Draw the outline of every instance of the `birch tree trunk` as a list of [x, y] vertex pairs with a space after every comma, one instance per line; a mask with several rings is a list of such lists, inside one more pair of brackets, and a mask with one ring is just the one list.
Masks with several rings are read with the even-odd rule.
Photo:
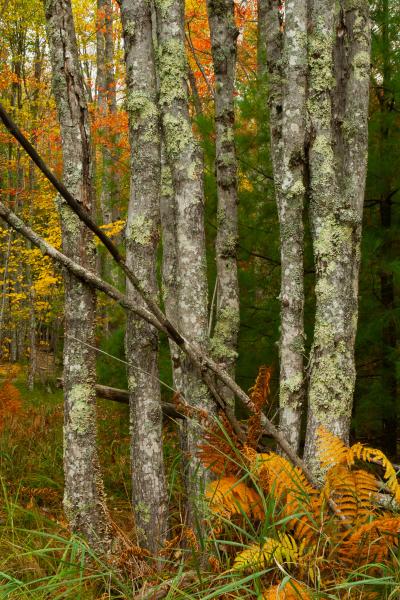
[[268, 61], [270, 77], [270, 115], [273, 170], [280, 228], [281, 260], [281, 289], [280, 294], [281, 312], [280, 363], [280, 427], [295, 451], [299, 451], [301, 419], [304, 395], [303, 367], [304, 339], [303, 311], [304, 301], [303, 272], [303, 209], [305, 197], [305, 134], [307, 55], [307, 0], [288, 0], [285, 4], [285, 24], [283, 29], [282, 22], [283, 17], [274, 1], [270, 0], [267, 30]]
[[[115, 88], [114, 65], [113, 28], [112, 21], [113, 17], [111, 0], [97, 0], [97, 30], [96, 34], [97, 42], [97, 75], [96, 80], [97, 102], [100, 115], [104, 119], [108, 114], [116, 113], [116, 93]], [[114, 167], [112, 163], [112, 156], [110, 148], [103, 143], [101, 152], [102, 156], [102, 172], [100, 196], [100, 201], [103, 223], [107, 224], [112, 222], [113, 218], [113, 205], [118, 190]], [[107, 135], [103, 127], [100, 131], [104, 137]]]
[[[216, 360], [225, 364], [230, 373], [234, 374], [237, 355], [237, 341], [240, 317], [239, 310], [239, 292], [237, 266], [238, 232], [237, 211], [238, 200], [237, 193], [237, 164], [234, 137], [234, 91], [236, 60], [236, 42], [238, 34], [234, 19], [234, 0], [207, 0], [207, 6], [215, 80], [215, 110], [216, 156], [215, 166], [216, 172], [218, 205], [217, 212], [216, 262], [217, 268], [217, 302], [216, 321], [211, 344], [211, 350]], [[224, 390], [225, 397], [228, 391]]]
[[[166, 156], [171, 172], [175, 205], [175, 221], [177, 269], [177, 312], [178, 324], [183, 335], [189, 337], [202, 348], [207, 347], [207, 288], [204, 227], [204, 200], [202, 176], [202, 164], [192, 129], [188, 106], [187, 65], [184, 43], [184, 4], [182, 0], [173, 0], [166, 2], [158, 0], [156, 4], [158, 31], [158, 45], [160, 93], [160, 103]], [[195, 520], [196, 503], [199, 499], [199, 487], [204, 484], [206, 474], [197, 457], [197, 446], [201, 435], [198, 423], [188, 418], [185, 432], [187, 451], [190, 457], [187, 466], [187, 487], [191, 508], [188, 520], [193, 524]], [[188, 359], [181, 354], [182, 381], [184, 395], [187, 402], [197, 408], [213, 411], [213, 403], [198, 371]]]
[[[96, 97], [100, 119], [105, 120], [111, 115], [115, 115], [117, 111], [116, 92], [116, 85], [114, 69], [113, 9], [111, 0], [97, 0], [97, 29], [96, 33], [97, 53]], [[118, 200], [119, 187], [118, 176], [114, 162], [116, 158], [115, 147], [116, 139], [103, 125], [99, 129], [101, 136], [101, 153], [100, 168], [101, 172], [100, 187], [100, 207], [103, 224], [108, 224], [117, 218], [116, 204]], [[112, 280], [114, 285], [118, 285], [118, 274], [110, 257], [106, 254], [103, 258], [103, 265], [104, 275]]]
[[[65, 479], [64, 509], [72, 530], [85, 536], [94, 549], [109, 553], [112, 543], [112, 529], [105, 503], [105, 497], [96, 444], [95, 352], [88, 345], [95, 346], [94, 325], [96, 300], [94, 291], [69, 272], [64, 272], [65, 293], [64, 342], [64, 470]], [[53, 77], [53, 88], [59, 116], [63, 154], [63, 177], [65, 185], [90, 213], [93, 209], [91, 170], [91, 153], [88, 114], [79, 62], [70, 0], [46, 0], [45, 7]], [[91, 233], [60, 197], [59, 199], [61, 216], [64, 253], [78, 261], [86, 268], [93, 271], [95, 267], [95, 248]]]
[[[156, 275], [156, 263], [160, 224], [159, 205], [160, 175], [160, 137], [157, 101], [157, 94], [150, 4], [145, 0], [122, 0], [121, 5], [127, 77], [127, 107], [129, 115], [131, 150], [131, 190], [126, 231], [127, 264], [136, 274], [144, 289], [157, 300], [158, 290]], [[166, 538], [167, 530], [167, 495], [163, 461], [161, 397], [158, 368], [158, 333], [152, 326], [133, 315], [129, 315], [126, 333], [126, 351], [128, 366], [128, 383], [130, 395], [130, 410], [133, 504], [139, 540], [145, 547], [154, 552], [161, 548]], [[144, 303], [127, 280], [127, 292], [129, 297], [139, 304]]]
[[[165, 153], [162, 149], [161, 191], [160, 196], [160, 209], [162, 232], [162, 277], [163, 297], [166, 315], [169, 320], [174, 323], [178, 323], [178, 296], [177, 265], [176, 206], [175, 197], [170, 168], [166, 160]], [[169, 341], [174, 387], [178, 391], [183, 389], [182, 375], [182, 371], [180, 363], [180, 352], [178, 347], [171, 339]]]
[[358, 312], [358, 281], [362, 216], [366, 174], [368, 101], [370, 54], [370, 27], [367, 0], [355, 3], [350, 0], [341, 0], [337, 7], [324, 0], [311, 0], [310, 17], [313, 27], [309, 40], [309, 61], [310, 75], [308, 108], [309, 112], [310, 214], [316, 273], [316, 311], [314, 337], [310, 360], [309, 407], [305, 453], [305, 459], [312, 470], [316, 470], [316, 431], [321, 424], [346, 441], [348, 439], [355, 379], [354, 346]]

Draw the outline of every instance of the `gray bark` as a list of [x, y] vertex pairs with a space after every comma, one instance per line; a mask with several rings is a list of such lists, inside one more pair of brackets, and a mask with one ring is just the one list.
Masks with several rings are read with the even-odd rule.
[[[101, 118], [116, 112], [116, 96], [114, 70], [113, 26], [112, 21], [113, 17], [111, 0], [97, 0], [97, 12], [98, 16], [96, 37], [97, 45], [97, 68], [96, 87], [98, 108]], [[113, 221], [113, 207], [118, 191], [118, 184], [110, 148], [104, 143], [101, 150], [102, 160], [102, 172], [100, 196], [100, 201], [103, 223], [108, 224]], [[107, 132], [102, 128], [100, 132], [103, 136], [107, 137]]]
[[[70, 272], [65, 272], [64, 283], [65, 287], [64, 394], [64, 472], [65, 476], [64, 509], [72, 530], [85, 536], [96, 550], [109, 552], [112, 544], [112, 529], [105, 503], [105, 498], [96, 444], [95, 352], [72, 338], [79, 338], [86, 344], [94, 346], [94, 324], [96, 300], [94, 291]], [[79, 62], [70, 0], [47, 0], [45, 4], [48, 38], [50, 49], [54, 92], [60, 121], [63, 155], [63, 178], [66, 185], [89, 213], [93, 210], [91, 171], [91, 153], [88, 114]], [[75, 258], [85, 269], [95, 270], [95, 248], [92, 234], [60, 197], [59, 202], [62, 226], [63, 248], [66, 255]]]
[[[163, 299], [167, 318], [174, 323], [178, 323], [178, 296], [177, 263], [176, 206], [172, 180], [171, 171], [165, 157], [165, 152], [162, 151], [161, 187], [160, 200], [160, 210], [162, 230], [162, 277]], [[182, 371], [180, 363], [180, 353], [179, 348], [174, 341], [169, 340], [173, 380], [175, 390], [183, 390]]]
[[236, 42], [238, 34], [234, 18], [234, 0], [207, 0], [207, 6], [215, 80], [215, 91], [214, 95], [215, 105], [216, 157], [215, 163], [218, 201], [217, 212], [216, 260], [217, 270], [217, 306], [215, 326], [211, 343], [211, 350], [216, 360], [224, 363], [229, 371], [234, 375], [237, 356], [237, 342], [240, 318], [239, 309], [239, 291], [237, 267], [238, 233], [237, 210], [238, 201], [237, 192], [237, 165], [234, 136], [234, 90], [236, 59]]
[[358, 302], [358, 279], [362, 215], [366, 172], [368, 100], [370, 53], [370, 29], [367, 0], [356, 2], [342, 0], [337, 8], [324, 0], [314, 0], [311, 4], [311, 19], [314, 25], [309, 40], [309, 62], [310, 72], [308, 108], [309, 112], [310, 158], [310, 215], [316, 273], [316, 311], [314, 337], [310, 360], [309, 408], [305, 453], [305, 459], [311, 469], [316, 470], [316, 430], [321, 424], [345, 440], [348, 439], [355, 379], [354, 346], [357, 322]]
[[[156, 264], [160, 225], [159, 198], [161, 162], [160, 157], [160, 137], [157, 101], [157, 94], [150, 4], [145, 0], [122, 0], [121, 5], [127, 77], [127, 107], [129, 115], [131, 150], [131, 190], [126, 231], [127, 265], [134, 270], [142, 286], [155, 300], [159, 296], [156, 275]], [[163, 457], [161, 395], [158, 377], [158, 333], [152, 326], [133, 315], [128, 315], [126, 335], [126, 348], [130, 409], [133, 503], [139, 540], [145, 547], [154, 552], [161, 548], [167, 536], [167, 496]], [[143, 304], [142, 298], [127, 280], [127, 293], [135, 302]]]
[[[160, 103], [167, 161], [171, 170], [175, 209], [176, 254], [177, 260], [177, 317], [182, 334], [189, 337], [202, 348], [207, 347], [207, 285], [205, 255], [204, 214], [204, 200], [202, 176], [202, 165], [197, 145], [193, 134], [188, 106], [187, 67], [184, 43], [184, 4], [182, 0], [157, 1], [156, 5], [158, 30], [158, 45], [160, 92]], [[185, 425], [185, 435], [190, 461], [187, 467], [189, 499], [193, 510], [199, 495], [199, 488], [204, 482], [205, 472], [197, 458], [197, 446], [201, 435], [198, 423], [189, 420]], [[197, 368], [183, 354], [180, 359], [182, 370], [182, 385], [185, 399], [195, 407], [213, 411], [213, 402]], [[190, 513], [189, 518], [193, 523], [194, 515]]]
[[281, 311], [280, 364], [280, 428], [297, 453], [300, 443], [300, 431], [304, 394], [303, 370], [304, 336], [303, 313], [304, 300], [303, 277], [303, 210], [305, 195], [305, 126], [307, 59], [307, 0], [288, 0], [285, 4], [285, 28], [281, 24], [281, 16], [275, 3], [271, 0], [269, 4], [269, 16], [267, 28], [268, 61], [270, 76], [270, 97], [272, 156], [276, 197], [280, 227], [281, 257], [281, 288], [280, 293]]
[[[117, 109], [116, 96], [116, 85], [114, 67], [113, 13], [112, 0], [97, 0], [97, 27], [96, 36], [97, 48], [96, 55], [97, 61], [96, 94], [97, 104], [100, 118], [104, 119], [116, 113]], [[106, 128], [102, 127], [98, 130], [101, 137], [100, 182], [100, 207], [103, 224], [109, 224], [118, 217], [116, 207], [119, 191], [118, 173], [115, 167], [116, 153], [113, 147], [117, 140]], [[109, 255], [104, 255], [103, 266], [104, 275], [112, 280], [114, 284], [118, 285], [118, 278]]]

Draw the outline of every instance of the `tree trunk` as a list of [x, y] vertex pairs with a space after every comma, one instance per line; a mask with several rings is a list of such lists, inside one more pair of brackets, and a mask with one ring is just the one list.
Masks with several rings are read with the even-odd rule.
[[362, 216], [366, 173], [368, 100], [370, 53], [370, 29], [367, 0], [355, 3], [350, 0], [342, 0], [337, 7], [323, 0], [312, 0], [310, 16], [313, 28], [309, 38], [309, 65], [310, 73], [308, 109], [309, 113], [310, 215], [316, 273], [316, 311], [314, 337], [310, 360], [309, 406], [305, 453], [305, 460], [313, 471], [317, 470], [317, 428], [322, 425], [346, 441], [348, 440], [355, 379], [354, 346], [358, 311], [358, 280]]
[[[116, 85], [114, 69], [113, 9], [111, 0], [97, 0], [97, 30], [96, 34], [97, 48], [97, 62], [96, 95], [99, 116], [101, 121], [106, 120], [108, 116], [115, 114], [117, 110], [116, 95]], [[100, 183], [100, 203], [101, 215], [103, 224], [110, 224], [118, 217], [116, 208], [119, 192], [118, 175], [114, 164], [116, 157], [115, 148], [116, 138], [105, 128], [103, 122], [99, 128], [101, 149], [100, 169], [101, 174]], [[111, 279], [114, 284], [118, 284], [118, 275], [112, 261], [106, 253], [102, 259], [104, 276]]]
[[[160, 210], [162, 230], [162, 279], [163, 297], [165, 308], [165, 312], [168, 319], [174, 323], [178, 323], [178, 300], [177, 259], [176, 234], [176, 205], [171, 173], [170, 168], [166, 160], [164, 149], [162, 149], [161, 191], [160, 196]], [[175, 341], [169, 340], [170, 353], [171, 357], [173, 381], [175, 390], [183, 390], [182, 373], [180, 362], [180, 351]]]
[[[237, 193], [237, 164], [234, 137], [234, 93], [236, 58], [236, 40], [239, 33], [235, 25], [233, 0], [207, 0], [207, 5], [215, 79], [215, 110], [216, 156], [215, 166], [216, 172], [218, 205], [217, 212], [216, 262], [217, 266], [217, 302], [216, 321], [211, 344], [211, 351], [217, 361], [224, 363], [229, 372], [233, 375], [235, 371], [240, 316], [239, 311], [239, 292], [237, 266], [238, 232], [237, 211], [238, 200]], [[222, 391], [227, 397], [227, 389]], [[231, 404], [235, 400], [231, 396]]]
[[267, 42], [270, 79], [270, 113], [273, 170], [280, 228], [281, 262], [281, 289], [280, 294], [281, 310], [280, 367], [280, 427], [295, 451], [299, 451], [301, 421], [304, 395], [303, 366], [304, 342], [303, 308], [304, 304], [303, 267], [303, 209], [305, 197], [305, 172], [306, 168], [305, 143], [306, 84], [307, 68], [307, 0], [288, 0], [285, 4], [285, 23], [283, 28], [282, 22], [283, 16], [275, 3], [270, 0], [268, 9]]
[[[385, 265], [380, 274], [380, 299], [386, 314], [382, 328], [382, 386], [389, 398], [389, 408], [386, 412], [384, 421], [385, 425], [385, 446], [389, 455], [394, 457], [398, 454], [399, 434], [398, 382], [395, 357], [398, 336], [396, 319], [392, 316], [396, 306], [395, 281], [391, 264], [396, 254], [396, 250], [392, 230], [393, 226], [392, 209], [394, 192], [390, 173], [387, 168], [383, 168], [381, 176], [382, 191], [380, 201], [380, 223], [383, 230], [384, 243], [381, 250], [385, 257]], [[383, 0], [380, 4], [382, 47], [382, 73], [383, 77], [378, 96], [381, 114], [380, 135], [380, 145], [381, 157], [388, 151], [388, 142], [391, 137], [389, 114], [394, 108], [393, 96], [392, 63], [392, 52], [390, 36], [390, 17], [389, 0]]]
[[[182, 0], [172, 0], [167, 7], [162, 2], [157, 3], [159, 73], [160, 87], [160, 101], [166, 156], [171, 172], [175, 202], [175, 219], [177, 270], [177, 318], [183, 335], [189, 337], [202, 348], [207, 347], [207, 288], [204, 227], [204, 200], [202, 176], [202, 166], [189, 115], [187, 79], [187, 63], [184, 44], [184, 4]], [[198, 442], [201, 437], [200, 427], [197, 422], [188, 419], [185, 425], [186, 449], [190, 456], [187, 466], [187, 487], [190, 507], [189, 522], [195, 523], [200, 487], [204, 484], [206, 473], [197, 457]], [[180, 360], [182, 371], [183, 390], [186, 401], [196, 408], [213, 411], [213, 403], [196, 367], [181, 353]]]
[[[95, 351], [89, 346], [94, 346], [94, 326], [96, 299], [94, 291], [69, 272], [64, 272], [65, 298], [64, 381], [64, 470], [65, 477], [64, 508], [72, 530], [85, 536], [93, 548], [102, 552], [110, 552], [112, 543], [112, 529], [105, 503], [105, 497], [96, 444], [96, 434]], [[87, 108], [79, 62], [70, 0], [47, 0], [46, 5], [46, 18], [53, 76], [53, 88], [60, 122], [63, 157], [63, 178], [66, 186], [90, 213], [93, 209], [90, 136]], [[90, 270], [95, 270], [95, 248], [92, 234], [60, 197], [59, 202], [62, 223], [63, 249], [65, 253]]]
[[[122, 0], [121, 5], [127, 77], [127, 108], [129, 113], [131, 150], [131, 190], [126, 231], [127, 264], [136, 274], [144, 289], [156, 299], [158, 295], [156, 264], [160, 222], [159, 207], [160, 173], [160, 136], [157, 103], [157, 94], [150, 4], [145, 0]], [[128, 383], [130, 394], [130, 414], [133, 487], [133, 504], [139, 540], [145, 547], [154, 552], [161, 549], [167, 534], [167, 494], [163, 459], [161, 398], [158, 367], [158, 333], [152, 326], [133, 315], [129, 315], [126, 333], [126, 352], [128, 364]], [[127, 280], [127, 293], [135, 302], [143, 304], [143, 300]]]

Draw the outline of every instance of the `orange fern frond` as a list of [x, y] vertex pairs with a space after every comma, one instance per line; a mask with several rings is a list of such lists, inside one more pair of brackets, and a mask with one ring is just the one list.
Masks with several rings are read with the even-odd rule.
[[288, 527], [293, 529], [296, 539], [306, 539], [310, 544], [314, 541], [317, 530], [316, 524], [322, 512], [322, 503], [319, 492], [307, 481], [303, 472], [297, 467], [292, 466], [287, 459], [274, 453], [258, 454], [248, 448], [245, 452], [250, 471], [257, 477], [260, 485], [275, 501], [281, 510], [281, 517], [294, 517], [288, 521]]
[[379, 563], [386, 560], [390, 557], [392, 551], [397, 548], [399, 543], [400, 523], [400, 517], [383, 517], [364, 525], [359, 528], [347, 539], [342, 544], [339, 550], [339, 555], [342, 561], [347, 564], [353, 566], [357, 564]]
[[323, 467], [329, 467], [340, 464], [345, 464], [349, 467], [353, 466], [356, 460], [376, 464], [382, 467], [384, 471], [383, 477], [389, 490], [393, 495], [396, 501], [400, 503], [400, 486], [398, 482], [396, 472], [392, 464], [381, 450], [368, 447], [360, 443], [354, 444], [350, 449], [335, 435], [321, 427], [318, 430], [320, 459]]
[[236, 476], [240, 474], [242, 469], [240, 464], [240, 454], [239, 450], [241, 445], [239, 440], [232, 427], [226, 417], [221, 413], [219, 416], [220, 423], [215, 422], [211, 423], [206, 432], [203, 443], [199, 445], [198, 455], [204, 466], [219, 476], [224, 475], [232, 475]]
[[265, 590], [262, 596], [263, 600], [311, 600], [312, 598], [308, 589], [304, 584], [294, 580], [290, 580], [281, 588], [282, 584], [272, 586], [267, 590]]
[[21, 396], [19, 391], [14, 385], [11, 381], [11, 379], [7, 379], [4, 383], [0, 390], [0, 428], [3, 427], [7, 419], [18, 414], [21, 410], [22, 405], [22, 401]]
[[376, 464], [382, 467], [384, 471], [383, 477], [389, 490], [393, 495], [396, 501], [400, 503], [400, 486], [398, 482], [395, 469], [384, 453], [380, 450], [364, 446], [360, 443], [355, 443], [349, 450], [349, 456], [353, 462], [357, 459], [366, 462]]
[[270, 383], [272, 368], [263, 364], [259, 369], [255, 384], [249, 391], [250, 398], [258, 411], [264, 407], [268, 397], [270, 387]]
[[339, 464], [349, 464], [349, 447], [338, 437], [329, 431], [322, 427], [319, 427], [317, 431], [319, 456], [321, 465], [324, 469]]
[[245, 514], [258, 520], [264, 519], [264, 511], [261, 498], [256, 491], [234, 477], [223, 477], [208, 484], [205, 495], [212, 512], [217, 515], [228, 518], [235, 514]]
[[262, 432], [261, 419], [262, 410], [266, 403], [269, 393], [272, 368], [264, 365], [260, 367], [255, 384], [249, 391], [250, 398], [255, 408], [255, 412], [251, 416], [248, 421], [248, 426], [246, 444], [250, 447], [257, 448], [258, 442]]
[[372, 474], [362, 470], [353, 471], [343, 464], [338, 464], [330, 468], [326, 475], [326, 479], [323, 491], [327, 500], [332, 499], [341, 513], [355, 525], [359, 525], [371, 516], [374, 511], [373, 498], [378, 490], [378, 482]]

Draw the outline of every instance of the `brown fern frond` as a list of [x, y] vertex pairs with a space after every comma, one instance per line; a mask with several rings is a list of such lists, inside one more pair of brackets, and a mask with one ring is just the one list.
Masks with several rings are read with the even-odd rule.
[[11, 381], [11, 379], [6, 379], [4, 383], [0, 389], [0, 429], [2, 428], [7, 420], [21, 412], [22, 406], [22, 401], [21, 396], [19, 391]]
[[366, 521], [374, 512], [374, 508], [373, 499], [378, 490], [378, 482], [372, 474], [362, 470], [353, 471], [343, 464], [338, 464], [330, 468], [326, 475], [326, 479], [323, 491], [327, 500], [332, 499], [341, 513], [354, 525], [359, 525]]
[[397, 548], [399, 544], [400, 522], [400, 517], [394, 517], [390, 518], [384, 517], [363, 525], [359, 528], [347, 539], [342, 543], [339, 551], [339, 555], [344, 564], [351, 566], [362, 565], [370, 563], [380, 563], [388, 560], [393, 550]]
[[256, 491], [234, 477], [223, 477], [208, 484], [205, 495], [212, 512], [217, 515], [228, 518], [235, 514], [245, 514], [258, 520], [264, 519], [264, 511], [261, 498]]
[[271, 367], [265, 366], [260, 366], [255, 384], [249, 391], [250, 398], [255, 408], [255, 412], [251, 416], [248, 421], [248, 425], [246, 443], [249, 447], [256, 449], [262, 432], [261, 418], [262, 410], [266, 403], [269, 395], [271, 374], [272, 370]]
[[353, 463], [357, 459], [366, 462], [376, 464], [383, 468], [384, 472], [383, 477], [389, 490], [393, 495], [396, 501], [400, 503], [400, 486], [398, 482], [395, 469], [384, 453], [380, 450], [364, 446], [360, 443], [355, 443], [349, 450], [349, 458]]
[[284, 587], [281, 587], [282, 584], [272, 586], [267, 590], [265, 590], [262, 596], [263, 600], [311, 600], [312, 598], [311, 593], [308, 589], [303, 583], [293, 580], [287, 581]]
[[219, 419], [220, 423], [214, 422], [210, 424], [203, 438], [203, 442], [199, 447], [198, 455], [204, 466], [219, 476], [224, 475], [239, 475], [242, 470], [240, 463], [240, 451], [241, 443], [228, 420], [224, 414], [220, 412]]

